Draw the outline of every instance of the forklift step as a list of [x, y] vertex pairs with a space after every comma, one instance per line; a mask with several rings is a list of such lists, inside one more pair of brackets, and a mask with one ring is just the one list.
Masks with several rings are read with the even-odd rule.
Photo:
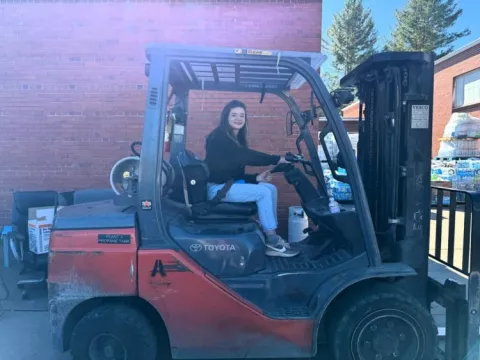
[[320, 270], [328, 268], [344, 262], [352, 257], [347, 251], [341, 249], [331, 254], [324, 254], [326, 255], [316, 254], [313, 250], [311, 253], [309, 248], [316, 248], [313, 246], [309, 246], [307, 247], [302, 247], [301, 252], [298, 256], [290, 258], [273, 257], [269, 257], [267, 261], [267, 269], [265, 272], [271, 273], [312, 270]]

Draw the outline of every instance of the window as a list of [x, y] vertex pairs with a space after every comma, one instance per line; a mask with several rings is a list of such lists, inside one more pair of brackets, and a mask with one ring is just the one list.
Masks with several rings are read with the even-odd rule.
[[476, 104], [480, 104], [480, 69], [478, 69], [473, 71], [459, 76], [454, 79], [454, 108], [457, 108]]

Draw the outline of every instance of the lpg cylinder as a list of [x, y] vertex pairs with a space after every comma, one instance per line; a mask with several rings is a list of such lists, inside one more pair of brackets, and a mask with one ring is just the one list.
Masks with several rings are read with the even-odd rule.
[[308, 218], [305, 212], [301, 206], [290, 206], [289, 209], [288, 235], [288, 242], [293, 243], [301, 242], [303, 240], [309, 235], [304, 233], [303, 234], [304, 229], [308, 228]]

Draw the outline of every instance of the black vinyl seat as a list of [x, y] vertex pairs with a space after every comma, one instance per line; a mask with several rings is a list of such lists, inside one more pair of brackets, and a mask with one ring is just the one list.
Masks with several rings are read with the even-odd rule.
[[226, 202], [222, 202], [217, 205], [211, 208], [206, 216], [212, 215], [235, 216], [244, 216], [248, 217], [253, 216], [257, 214], [257, 206], [255, 202], [241, 203]]
[[187, 206], [192, 210], [190, 217], [194, 219], [203, 220], [219, 220], [227, 218], [246, 218], [251, 217], [257, 214], [257, 206], [255, 202], [240, 203], [226, 202], [222, 201], [216, 205], [208, 207], [208, 211], [199, 214], [195, 209], [202, 208], [202, 204], [208, 204], [208, 185], [209, 171], [205, 162], [200, 159], [191, 151], [185, 150], [177, 155], [176, 159], [171, 159], [171, 163], [176, 175], [176, 180], [170, 198], [179, 201], [185, 202]]

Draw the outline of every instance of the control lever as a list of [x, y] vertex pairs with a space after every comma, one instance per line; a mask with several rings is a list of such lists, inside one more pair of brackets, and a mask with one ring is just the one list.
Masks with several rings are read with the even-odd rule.
[[314, 230], [310, 227], [306, 227], [308, 228], [305, 228], [302, 232], [305, 234], [311, 234]]

